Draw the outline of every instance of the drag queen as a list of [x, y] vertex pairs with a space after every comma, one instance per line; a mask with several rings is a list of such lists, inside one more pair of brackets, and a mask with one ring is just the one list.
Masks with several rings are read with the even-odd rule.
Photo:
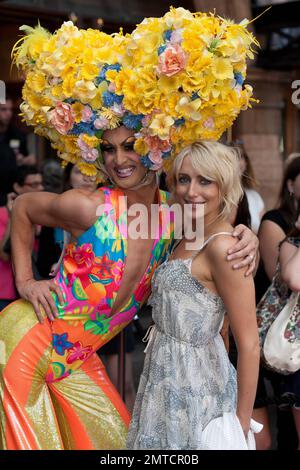
[[[21, 108], [27, 124], [34, 126], [35, 132], [48, 138], [62, 160], [74, 162], [84, 174], [97, 176], [98, 181], [114, 183], [91, 193], [74, 189], [59, 196], [47, 193], [18, 198], [13, 211], [12, 243], [17, 288], [22, 298], [0, 313], [1, 391], [0, 413], [1, 425], [1, 449], [124, 449], [129, 419], [126, 408], [109, 380], [95, 351], [123, 329], [148, 297], [153, 273], [169, 252], [173, 241], [172, 210], [168, 223], [164, 223], [161, 210], [153, 233], [147, 225], [146, 237], [137, 239], [132, 236], [128, 227], [134, 218], [128, 211], [136, 202], [143, 204], [149, 214], [151, 203], [166, 207], [167, 195], [157, 187], [156, 172], [162, 168], [168, 169], [175, 154], [193, 138], [218, 138], [237, 116], [240, 109], [248, 106], [252, 88], [244, 84], [246, 55], [250, 53], [254, 39], [244, 26], [235, 25], [212, 15], [193, 15], [185, 9], [173, 9], [162, 18], [144, 20], [131, 35], [116, 34], [111, 36], [95, 30], [80, 30], [68, 21], [53, 36], [41, 27], [34, 28], [24, 27], [28, 35], [14, 47], [14, 60], [26, 75]], [[71, 234], [60, 269], [53, 281], [33, 281], [30, 258], [32, 238], [32, 228], [34, 224], [63, 228]], [[249, 273], [253, 270], [257, 245], [256, 237], [243, 226], [234, 229], [240, 239], [234, 246], [234, 257], [239, 258], [238, 266], [249, 266]], [[240, 37], [238, 51], [225, 53], [225, 30], [229, 37]], [[221, 87], [222, 93], [212, 98], [212, 87]], [[209, 33], [200, 41], [199, 29]]]

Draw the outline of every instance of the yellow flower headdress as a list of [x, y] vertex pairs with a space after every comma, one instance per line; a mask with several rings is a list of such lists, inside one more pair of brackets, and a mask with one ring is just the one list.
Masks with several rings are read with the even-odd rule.
[[201, 13], [192, 13], [182, 8], [172, 8], [161, 18], [148, 18], [138, 25], [131, 35], [116, 34], [108, 35], [97, 30], [80, 30], [70, 22], [64, 23], [60, 29], [52, 35], [39, 26], [34, 29], [24, 28], [28, 36], [17, 43], [13, 51], [14, 62], [25, 71], [26, 78], [21, 109], [27, 123], [34, 126], [37, 133], [48, 137], [62, 159], [78, 163], [83, 173], [96, 174], [101, 160], [101, 137], [104, 130], [114, 128], [122, 124], [136, 131], [135, 149], [145, 166], [154, 170], [163, 168], [168, 171], [174, 156], [185, 146], [196, 140], [207, 139], [219, 139], [223, 132], [232, 125], [241, 110], [250, 106], [252, 87], [244, 83], [246, 76], [246, 60], [253, 57], [252, 44], [259, 45], [247, 28], [248, 20], [236, 24], [213, 14]]

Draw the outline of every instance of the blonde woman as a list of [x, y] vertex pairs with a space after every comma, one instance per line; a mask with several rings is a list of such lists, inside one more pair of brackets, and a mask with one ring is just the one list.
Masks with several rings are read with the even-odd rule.
[[[259, 350], [255, 306], [254, 281], [241, 270], [233, 270], [231, 264], [226, 261], [226, 251], [233, 246], [232, 227], [228, 221], [231, 211], [238, 203], [242, 193], [238, 167], [239, 163], [235, 150], [216, 142], [202, 141], [186, 148], [175, 158], [171, 183], [177, 201], [182, 206], [189, 205], [191, 223], [195, 224], [198, 206], [203, 207], [204, 241], [199, 250], [192, 251], [188, 248], [187, 239], [183, 238], [167, 261], [156, 270], [152, 283], [152, 298], [154, 327], [151, 332], [127, 443], [129, 448], [140, 449], [204, 449], [225, 448], [225, 442], [217, 445], [207, 444], [205, 427], [215, 419], [229, 413], [237, 418], [245, 436], [248, 436], [257, 383], [259, 360]], [[230, 363], [220, 333], [226, 310], [238, 349], [237, 373]]]

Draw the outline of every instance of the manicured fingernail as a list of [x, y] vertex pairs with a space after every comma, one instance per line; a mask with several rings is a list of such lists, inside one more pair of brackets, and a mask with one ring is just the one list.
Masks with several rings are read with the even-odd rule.
[[237, 269], [239, 266], [240, 265], [233, 265], [233, 269]]
[[227, 258], [227, 260], [231, 260], [232, 258], [232, 256], [228, 255]]

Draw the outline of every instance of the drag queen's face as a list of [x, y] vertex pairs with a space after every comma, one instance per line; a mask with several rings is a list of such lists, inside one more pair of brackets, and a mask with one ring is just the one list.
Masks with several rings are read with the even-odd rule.
[[123, 189], [128, 189], [133, 188], [140, 184], [147, 172], [147, 169], [141, 164], [140, 157], [134, 150], [134, 141], [135, 143], [134, 131], [130, 130], [123, 126], [119, 127], [119, 128], [111, 130], [106, 130], [103, 134], [102, 138], [103, 142], [101, 146], [104, 158], [105, 167], [112, 181], [119, 187]]

